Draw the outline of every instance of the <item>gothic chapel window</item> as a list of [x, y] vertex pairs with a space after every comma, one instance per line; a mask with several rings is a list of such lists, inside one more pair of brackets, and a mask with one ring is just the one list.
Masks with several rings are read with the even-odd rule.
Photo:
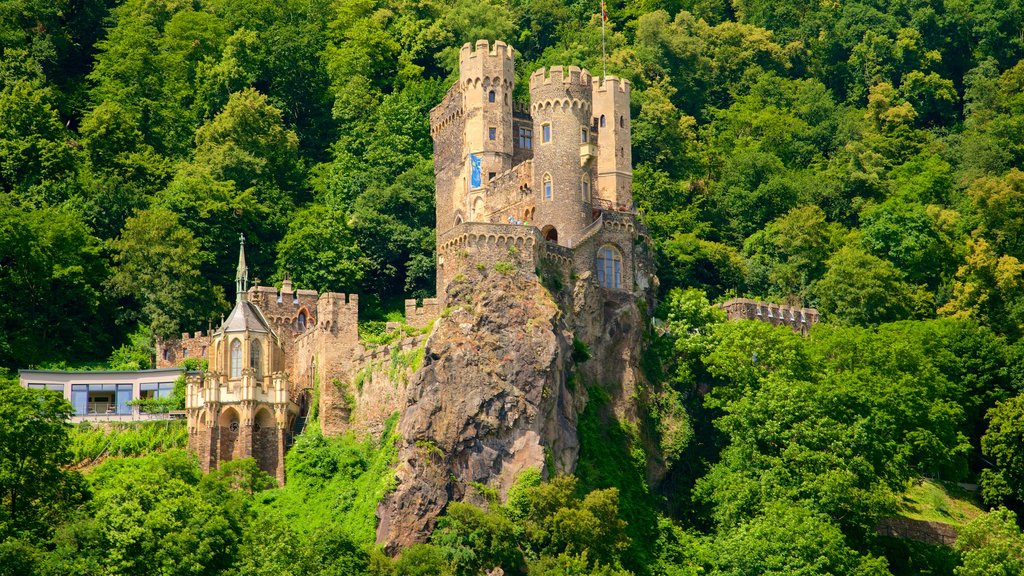
[[618, 289], [621, 288], [621, 264], [622, 260], [621, 255], [617, 249], [610, 245], [604, 245], [598, 251], [596, 260], [597, 276], [598, 282], [601, 287], [606, 288]]
[[303, 333], [306, 331], [307, 323], [307, 319], [306, 315], [304, 311], [299, 313], [297, 320], [297, 328], [298, 332]]
[[250, 354], [250, 367], [254, 370], [256, 378], [262, 378], [262, 348], [259, 341], [254, 341], [251, 343]]
[[240, 340], [234, 339], [231, 344], [230, 351], [230, 374], [232, 379], [241, 378], [242, 362], [242, 348]]

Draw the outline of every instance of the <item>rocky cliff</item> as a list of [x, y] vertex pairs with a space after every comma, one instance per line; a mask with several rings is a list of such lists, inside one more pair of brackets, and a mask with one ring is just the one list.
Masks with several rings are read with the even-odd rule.
[[574, 467], [579, 447], [576, 432], [577, 415], [585, 403], [585, 392], [572, 390], [568, 372], [572, 367], [572, 335], [557, 304], [531, 273], [515, 272], [478, 271], [450, 286], [448, 306], [429, 337], [424, 363], [411, 382], [399, 426], [401, 437], [397, 475], [400, 486], [379, 505], [378, 540], [393, 550], [424, 540], [449, 501], [466, 499], [473, 483], [486, 484], [504, 495], [519, 471], [530, 467], [567, 473]]

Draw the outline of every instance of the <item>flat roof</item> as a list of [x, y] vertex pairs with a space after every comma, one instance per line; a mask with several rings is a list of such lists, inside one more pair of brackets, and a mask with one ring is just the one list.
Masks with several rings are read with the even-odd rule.
[[[155, 375], [161, 373], [182, 373], [187, 372], [184, 368], [179, 367], [175, 368], [165, 368], [138, 370], [51, 370], [19, 369], [18, 374], [51, 374], [55, 375], [68, 374], [97, 375], [113, 374], [114, 375], [126, 375], [137, 374], [142, 375], [151, 374]], [[199, 373], [195, 371], [191, 373]]]

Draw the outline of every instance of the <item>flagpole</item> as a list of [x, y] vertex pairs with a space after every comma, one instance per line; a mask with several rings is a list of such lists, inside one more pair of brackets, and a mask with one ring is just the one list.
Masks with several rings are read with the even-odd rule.
[[606, 76], [606, 58], [605, 35], [605, 22], [607, 18], [605, 0], [602, 0], [601, 5], [602, 36], [602, 81]]

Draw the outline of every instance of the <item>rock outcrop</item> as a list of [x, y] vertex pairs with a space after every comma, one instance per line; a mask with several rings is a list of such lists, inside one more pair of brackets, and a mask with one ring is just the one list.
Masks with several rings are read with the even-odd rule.
[[424, 540], [433, 528], [436, 519], [450, 501], [471, 497], [471, 483], [486, 484], [504, 497], [520, 470], [540, 467], [545, 473], [573, 471], [579, 449], [576, 431], [577, 415], [585, 404], [585, 390], [571, 390], [567, 371], [572, 370], [572, 335], [563, 318], [561, 309], [531, 272], [506, 273], [477, 271], [470, 278], [451, 283], [447, 308], [436, 323], [425, 350], [424, 364], [410, 383], [406, 405], [399, 424], [401, 440], [397, 473], [399, 487], [379, 504], [378, 541], [393, 551]]

